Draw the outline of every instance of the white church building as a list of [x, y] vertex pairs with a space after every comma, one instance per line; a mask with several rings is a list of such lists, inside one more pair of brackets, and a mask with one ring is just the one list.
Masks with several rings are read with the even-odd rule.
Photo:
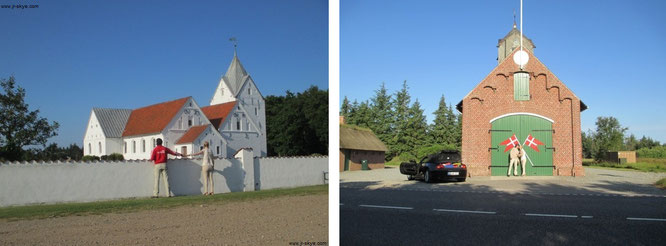
[[127, 160], [140, 159], [149, 159], [152, 150], [156, 145], [156, 139], [161, 137], [164, 146], [183, 154], [196, 152], [203, 148], [203, 143], [207, 141], [214, 155], [223, 158], [231, 157], [241, 148], [251, 148], [256, 156], [267, 156], [265, 105], [265, 101], [253, 80], [243, 67], [235, 52], [232, 61], [225, 75], [221, 78], [208, 107], [201, 107], [191, 96], [135, 109], [122, 109], [92, 108], [83, 141], [84, 155], [99, 156], [121, 153]]

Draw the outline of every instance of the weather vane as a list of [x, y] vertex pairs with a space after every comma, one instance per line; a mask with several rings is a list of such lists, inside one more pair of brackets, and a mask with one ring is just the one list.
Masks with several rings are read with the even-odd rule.
[[237, 39], [234, 37], [232, 37], [228, 40], [233, 43], [234, 47], [234, 51], [236, 52], [237, 44]]

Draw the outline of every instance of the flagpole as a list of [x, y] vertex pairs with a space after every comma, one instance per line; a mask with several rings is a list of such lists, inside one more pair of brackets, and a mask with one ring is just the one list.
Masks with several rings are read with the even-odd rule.
[[529, 161], [532, 167], [533, 166], [534, 168], [534, 165], [530, 158], [529, 157], [526, 150], [524, 150], [524, 146], [523, 148], [524, 142], [521, 146], [520, 142], [519, 144], [524, 151], [525, 155]]

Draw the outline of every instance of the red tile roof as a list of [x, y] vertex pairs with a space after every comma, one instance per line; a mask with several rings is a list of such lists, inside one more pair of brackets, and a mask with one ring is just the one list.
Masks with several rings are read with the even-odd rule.
[[209, 125], [202, 125], [200, 126], [194, 126], [189, 129], [176, 143], [177, 144], [190, 143], [197, 139], [200, 136], [203, 131], [207, 129]]
[[236, 101], [221, 104], [213, 105], [201, 108], [201, 109], [214, 127], [217, 129], [219, 129], [221, 125], [232, 110], [236, 104]]
[[123, 132], [122, 137], [157, 133], [161, 132], [176, 115], [176, 114], [190, 97], [184, 98], [139, 108], [132, 111]]

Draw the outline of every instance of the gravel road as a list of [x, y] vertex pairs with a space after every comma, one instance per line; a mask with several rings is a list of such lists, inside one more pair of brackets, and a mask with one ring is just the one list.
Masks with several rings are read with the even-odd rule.
[[328, 195], [309, 195], [307, 196], [289, 196], [245, 202], [235, 202], [226, 204], [196, 205], [157, 210], [148, 210], [129, 213], [75, 216], [37, 220], [9, 221], [0, 221], [0, 245], [165, 245], [287, 245], [291, 242], [328, 242]]

